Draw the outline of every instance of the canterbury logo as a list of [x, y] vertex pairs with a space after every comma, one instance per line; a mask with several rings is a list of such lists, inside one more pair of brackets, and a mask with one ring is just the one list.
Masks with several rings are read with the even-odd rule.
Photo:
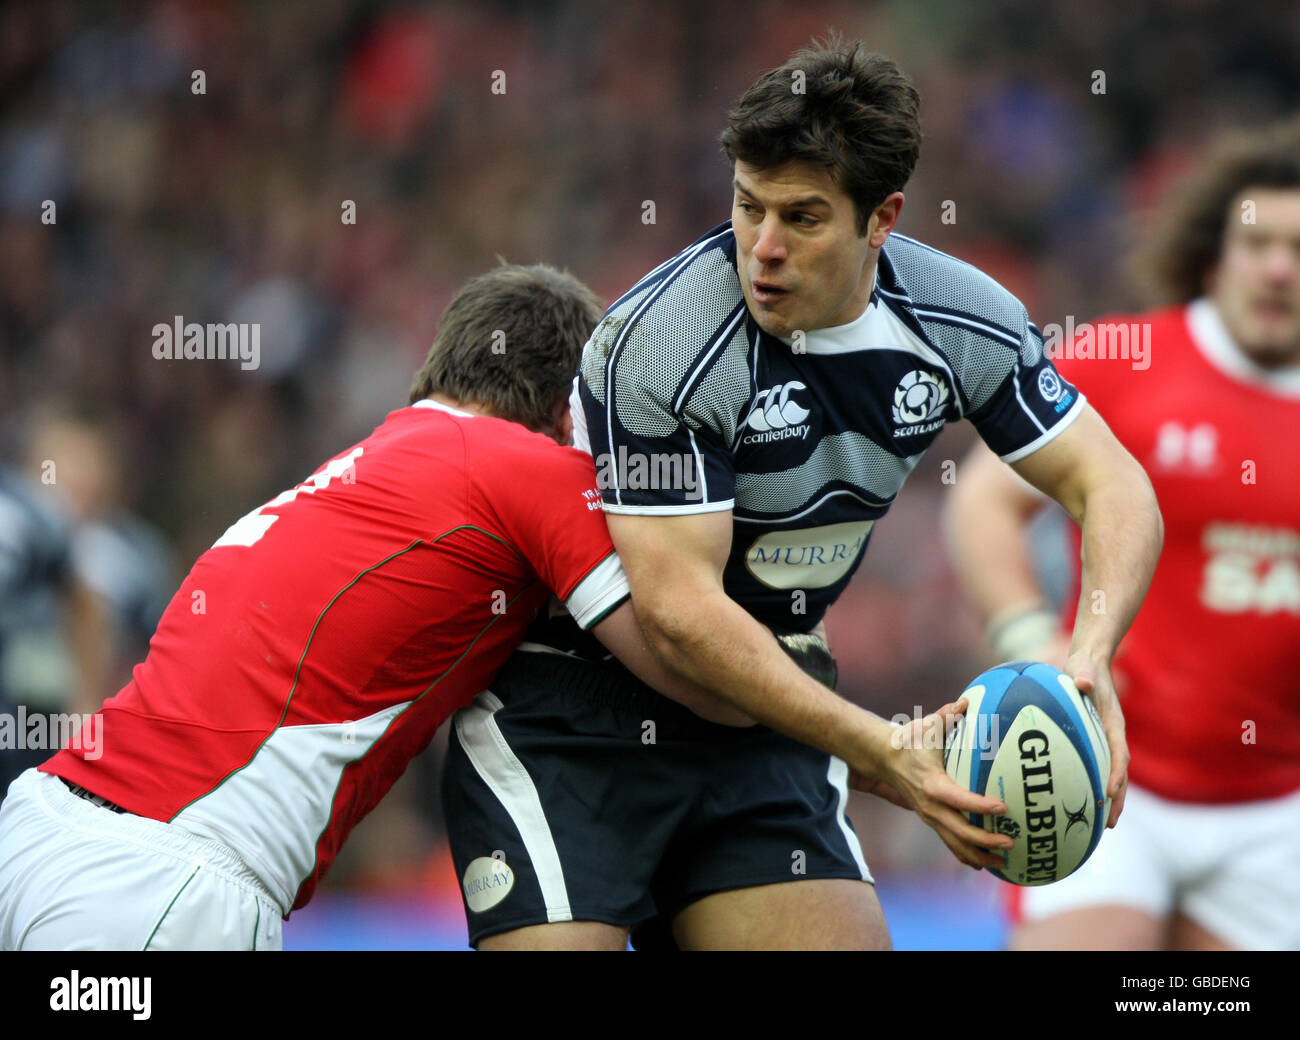
[[810, 411], [789, 398], [793, 391], [807, 390], [805, 384], [799, 381], [792, 381], [785, 384], [779, 384], [758, 394], [746, 421], [748, 427], [760, 432], [783, 429], [800, 424], [810, 415]]

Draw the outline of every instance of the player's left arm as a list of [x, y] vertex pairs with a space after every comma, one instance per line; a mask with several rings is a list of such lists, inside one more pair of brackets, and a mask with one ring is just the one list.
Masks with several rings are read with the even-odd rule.
[[1089, 693], [1100, 714], [1110, 747], [1112, 764], [1107, 791], [1113, 802], [1108, 826], [1114, 826], [1122, 810], [1127, 780], [1128, 753], [1124, 721], [1111, 678], [1110, 665], [1117, 646], [1133, 620], [1149, 586], [1163, 542], [1163, 522], [1148, 475], [1089, 404], [1083, 411], [1072, 424], [1042, 447], [1010, 465], [1026, 481], [1061, 504], [1082, 530], [1081, 586], [1069, 656], [1065, 668], [1081, 692]]

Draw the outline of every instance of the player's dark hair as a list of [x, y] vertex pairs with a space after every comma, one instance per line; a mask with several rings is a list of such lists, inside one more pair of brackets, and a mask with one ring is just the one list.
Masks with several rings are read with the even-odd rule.
[[443, 313], [432, 346], [410, 389], [411, 403], [439, 392], [463, 402], [476, 404], [497, 417], [520, 423], [533, 430], [543, 430], [554, 424], [556, 408], [568, 397], [584, 344], [603, 314], [603, 307], [588, 287], [569, 274], [543, 264], [528, 266], [504, 265], [472, 279], [458, 291]]
[[824, 167], [854, 202], [859, 236], [867, 232], [871, 212], [892, 192], [903, 190], [918, 160], [922, 136], [919, 121], [919, 95], [908, 78], [894, 62], [879, 54], [865, 52], [860, 40], [848, 46], [835, 32], [792, 55], [785, 64], [762, 75], [741, 97], [728, 115], [728, 124], [721, 136], [722, 147], [733, 164], [738, 160], [765, 171], [793, 160]]
[[1206, 277], [1219, 261], [1228, 219], [1241, 214], [1229, 214], [1229, 207], [1247, 189], [1300, 189], [1300, 119], [1294, 119], [1265, 129], [1229, 135], [1221, 139], [1203, 162], [1163, 204], [1144, 246], [1135, 255], [1133, 266], [1138, 282], [1150, 304], [1181, 304], [1204, 295]]

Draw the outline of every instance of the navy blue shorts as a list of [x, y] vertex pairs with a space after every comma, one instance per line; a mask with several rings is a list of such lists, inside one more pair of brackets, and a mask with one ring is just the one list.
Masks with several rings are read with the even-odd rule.
[[681, 909], [711, 893], [756, 885], [825, 878], [872, 881], [848, 817], [847, 767], [842, 761], [762, 727], [732, 728], [705, 721], [636, 680], [624, 668], [538, 652], [518, 652], [472, 707], [456, 713], [442, 788], [446, 822], [466, 909], [471, 943], [496, 933], [549, 922], [598, 921], [633, 929], [636, 946], [667, 945], [668, 925]]

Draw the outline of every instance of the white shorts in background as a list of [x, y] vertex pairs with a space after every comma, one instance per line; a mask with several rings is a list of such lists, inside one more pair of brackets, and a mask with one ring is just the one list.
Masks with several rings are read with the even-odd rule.
[[1023, 888], [1019, 904], [1025, 921], [1036, 921], [1062, 912], [1109, 905], [1133, 906], [1161, 919], [1179, 910], [1223, 941], [1243, 949], [1300, 949], [1300, 792], [1267, 801], [1214, 805], [1172, 802], [1130, 784], [1119, 825], [1105, 832], [1093, 856], [1073, 875], [1050, 885]]
[[14, 780], [0, 808], [0, 950], [222, 950], [281, 949], [282, 912], [263, 885], [231, 850], [220, 843], [195, 836], [164, 823], [131, 814], [119, 814], [76, 796], [59, 778], [31, 769]]

